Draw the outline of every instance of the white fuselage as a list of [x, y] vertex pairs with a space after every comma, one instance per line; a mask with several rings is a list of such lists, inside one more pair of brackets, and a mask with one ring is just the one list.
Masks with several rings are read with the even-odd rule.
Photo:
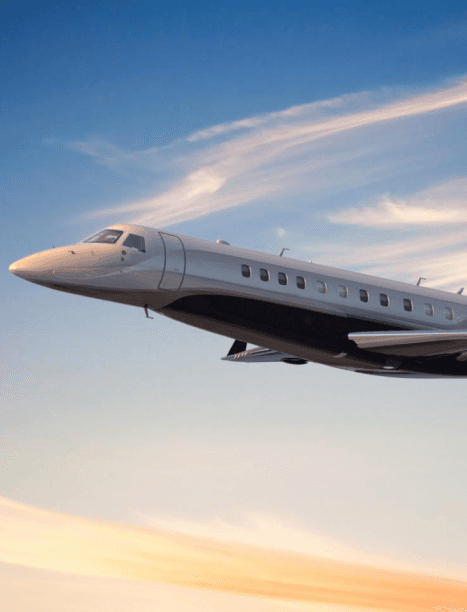
[[[371, 372], [382, 371], [389, 358], [359, 350], [348, 338], [350, 332], [388, 330], [463, 330], [467, 328], [467, 301], [464, 296], [277, 256], [133, 225], [115, 225], [107, 230], [122, 234], [114, 244], [87, 243], [83, 241], [75, 245], [48, 250], [15, 262], [10, 268], [13, 273], [30, 281], [67, 292], [144, 307], [197, 327], [289, 354], [306, 361], [314, 361], [343, 368]], [[430, 364], [402, 364], [396, 367], [408, 372], [431, 373]], [[145, 251], [123, 245], [129, 235], [144, 238]], [[462, 375], [461, 365], [457, 364], [456, 375]]]

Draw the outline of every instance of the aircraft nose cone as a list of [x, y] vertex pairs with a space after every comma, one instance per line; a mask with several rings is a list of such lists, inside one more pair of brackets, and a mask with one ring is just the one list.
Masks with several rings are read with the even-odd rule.
[[22, 277], [26, 276], [27, 272], [23, 263], [22, 264], [23, 260], [19, 260], [17, 261], [12, 263], [9, 267], [9, 272], [17, 276]]
[[13, 262], [9, 267], [9, 271], [16, 276], [32, 282], [39, 282], [47, 280], [52, 274], [52, 267], [46, 260], [42, 253], [32, 255]]

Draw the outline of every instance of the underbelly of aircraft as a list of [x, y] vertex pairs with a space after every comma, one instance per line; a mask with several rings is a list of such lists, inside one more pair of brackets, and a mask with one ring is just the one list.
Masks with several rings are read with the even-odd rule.
[[401, 358], [360, 349], [348, 338], [348, 334], [354, 332], [393, 331], [410, 329], [408, 327], [392, 325], [375, 320], [332, 314], [320, 311], [231, 295], [205, 294], [185, 295], [179, 298], [174, 291], [159, 292], [135, 290], [131, 291], [114, 290], [100, 287], [96, 288], [60, 283], [37, 282], [39, 284], [63, 291], [141, 307], [146, 306], [173, 319], [204, 330], [281, 352], [296, 357], [296, 364], [301, 361], [312, 362], [360, 372], [395, 376], [452, 377], [467, 377], [467, 361], [457, 361], [455, 355], [432, 357]]
[[158, 311], [171, 318], [208, 331], [293, 355], [299, 359], [346, 369], [369, 373], [391, 375], [402, 375], [419, 374], [427, 376], [467, 376], [467, 364], [456, 361], [454, 356], [434, 358], [399, 358], [359, 349], [347, 336], [352, 332], [407, 330], [402, 326], [398, 327], [371, 320], [340, 316], [286, 305], [233, 296], [203, 294], [181, 297]]

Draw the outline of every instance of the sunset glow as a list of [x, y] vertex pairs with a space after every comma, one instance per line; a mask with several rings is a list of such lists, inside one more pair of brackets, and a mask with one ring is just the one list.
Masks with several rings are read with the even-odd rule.
[[435, 602], [441, 601], [450, 606], [460, 606], [467, 598], [467, 582], [456, 581], [420, 574], [389, 571], [279, 551], [166, 532], [120, 524], [94, 521], [38, 509], [0, 497], [0, 518], [2, 530], [0, 561], [72, 573], [166, 583], [235, 593], [319, 603], [330, 603], [403, 612], [414, 612], [428, 608]]

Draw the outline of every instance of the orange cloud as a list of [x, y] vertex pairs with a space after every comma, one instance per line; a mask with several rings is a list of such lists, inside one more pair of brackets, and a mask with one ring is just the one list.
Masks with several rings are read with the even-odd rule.
[[414, 612], [431, 609], [436, 606], [459, 607], [467, 603], [467, 582], [414, 573], [376, 569], [371, 567], [252, 546], [227, 543], [203, 537], [197, 537], [133, 526], [87, 519], [39, 509], [0, 497], [0, 561], [84, 575], [115, 577], [217, 590], [225, 592], [299, 601], [352, 606], [402, 612]]

